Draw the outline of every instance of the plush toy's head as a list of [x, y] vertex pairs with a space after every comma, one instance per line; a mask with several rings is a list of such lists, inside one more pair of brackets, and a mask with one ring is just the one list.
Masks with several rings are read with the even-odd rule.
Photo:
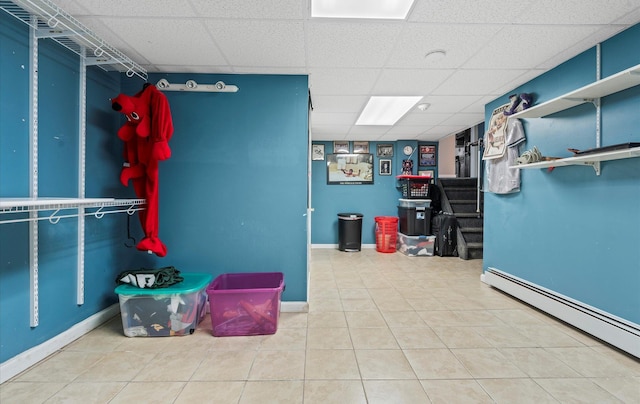
[[134, 136], [147, 137], [151, 134], [151, 125], [149, 117], [149, 104], [140, 98], [128, 96], [120, 93], [118, 96], [112, 99], [112, 109], [125, 115], [127, 119], [127, 123], [118, 131], [118, 135], [121, 140], [126, 141], [131, 140]]

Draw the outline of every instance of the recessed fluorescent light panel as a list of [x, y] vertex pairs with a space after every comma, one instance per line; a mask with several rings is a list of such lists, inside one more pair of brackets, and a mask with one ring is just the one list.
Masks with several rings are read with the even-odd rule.
[[365, 19], [404, 19], [405, 20], [415, 0], [311, 0], [311, 16], [319, 18], [342, 18]]
[[358, 119], [355, 125], [393, 125], [424, 97], [421, 96], [372, 96], [365, 107]]

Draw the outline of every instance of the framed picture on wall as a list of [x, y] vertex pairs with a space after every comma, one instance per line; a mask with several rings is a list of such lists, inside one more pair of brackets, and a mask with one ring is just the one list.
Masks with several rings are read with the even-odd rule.
[[369, 142], [363, 141], [354, 141], [353, 144], [353, 153], [369, 153]]
[[312, 160], [324, 160], [325, 158], [325, 148], [324, 144], [312, 144]]
[[436, 145], [420, 145], [419, 166], [436, 166]]
[[334, 141], [333, 148], [333, 153], [348, 153], [350, 152], [349, 147], [349, 142], [347, 141]]
[[418, 175], [422, 176], [426, 176], [432, 178], [434, 178], [434, 170], [419, 170], [418, 173]]
[[327, 154], [327, 185], [352, 185], [373, 184], [374, 180], [373, 169], [373, 154]]
[[393, 146], [393, 144], [377, 144], [377, 157], [392, 157], [394, 153]]
[[387, 176], [392, 174], [391, 164], [392, 160], [390, 159], [380, 159], [379, 162], [379, 175]]

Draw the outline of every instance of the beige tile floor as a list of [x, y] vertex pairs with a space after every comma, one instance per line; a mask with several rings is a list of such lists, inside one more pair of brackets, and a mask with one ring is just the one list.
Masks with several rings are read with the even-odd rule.
[[0, 386], [1, 404], [64, 403], [335, 403], [640, 403], [640, 362], [479, 282], [482, 262], [438, 257], [406, 257], [400, 254], [381, 254], [372, 249], [351, 253], [328, 249], [313, 249], [308, 313], [282, 313], [277, 334], [268, 336], [213, 338], [209, 317], [192, 336], [160, 338], [124, 338], [119, 316]]

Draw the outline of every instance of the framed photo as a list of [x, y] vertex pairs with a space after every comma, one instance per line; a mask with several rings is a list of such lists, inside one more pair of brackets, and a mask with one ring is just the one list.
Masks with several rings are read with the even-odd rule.
[[334, 141], [334, 148], [333, 152], [336, 153], [348, 153], [350, 152], [349, 147], [349, 142], [347, 141]]
[[327, 154], [327, 185], [354, 185], [373, 184], [374, 180], [373, 169], [373, 154]]
[[393, 144], [377, 144], [377, 157], [392, 157], [394, 153], [393, 146]]
[[422, 176], [426, 176], [432, 178], [433, 180], [435, 173], [434, 175], [434, 170], [419, 170], [418, 173], [418, 175]]
[[419, 166], [437, 166], [436, 159], [436, 145], [421, 145], [420, 148], [419, 162]]
[[392, 174], [392, 171], [391, 166], [392, 160], [390, 159], [380, 159], [379, 162], [379, 175], [388, 176]]
[[369, 153], [369, 142], [363, 141], [354, 141], [353, 144], [353, 153], [359, 153], [357, 154], [364, 153]]
[[312, 144], [312, 160], [324, 160], [325, 158], [325, 148], [324, 144]]

